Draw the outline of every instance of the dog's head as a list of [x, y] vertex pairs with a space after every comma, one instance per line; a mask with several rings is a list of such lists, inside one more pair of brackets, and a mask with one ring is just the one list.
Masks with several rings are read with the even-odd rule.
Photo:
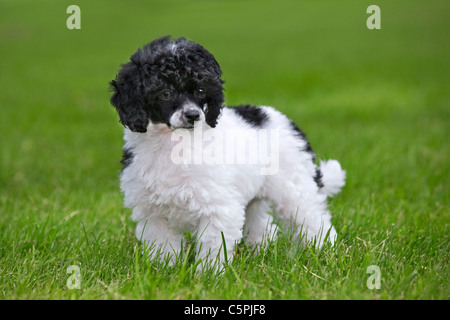
[[111, 87], [114, 93], [111, 99], [111, 103], [117, 110], [122, 124], [135, 132], [146, 132], [150, 120], [154, 124], [163, 123], [173, 129], [180, 128], [192, 128], [195, 121], [205, 121], [210, 127], [215, 127], [222, 108], [224, 100], [222, 74], [220, 67], [211, 53], [198, 44], [183, 38], [172, 40], [169, 35], [155, 40], [146, 45], [131, 56], [130, 61], [122, 66], [115, 80], [111, 81]]

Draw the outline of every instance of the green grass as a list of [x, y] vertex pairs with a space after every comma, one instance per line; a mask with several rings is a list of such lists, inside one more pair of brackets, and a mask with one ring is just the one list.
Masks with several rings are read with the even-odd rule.
[[[15, 299], [449, 299], [449, 193], [450, 55], [448, 1], [434, 1], [433, 5], [420, 1], [375, 1], [381, 8], [382, 30], [368, 30], [365, 24], [368, 1], [156, 1], [152, 4], [141, 1], [76, 1], [82, 12], [82, 30], [70, 31], [66, 27], [68, 1], [21, 1], [3, 0], [0, 5], [0, 125], [1, 131], [0, 166], [0, 299]], [[221, 276], [195, 273], [195, 261], [188, 259], [172, 267], [148, 261], [141, 255], [141, 246], [135, 238], [129, 210], [123, 208], [119, 184], [122, 130], [114, 110], [109, 104], [108, 82], [113, 79], [119, 67], [138, 47], [164, 34], [183, 36], [201, 43], [215, 55], [224, 72], [227, 104], [250, 103], [272, 105], [289, 115], [307, 134], [319, 158], [337, 158], [348, 172], [347, 184], [342, 193], [330, 201], [334, 224], [339, 234], [337, 245], [319, 250], [297, 245], [284, 236], [270, 244], [266, 250], [253, 255], [243, 244], [239, 246], [232, 263]], [[69, 265], [80, 266], [81, 290], [69, 290], [66, 285]], [[367, 289], [367, 267], [377, 265], [381, 271], [381, 289]]]

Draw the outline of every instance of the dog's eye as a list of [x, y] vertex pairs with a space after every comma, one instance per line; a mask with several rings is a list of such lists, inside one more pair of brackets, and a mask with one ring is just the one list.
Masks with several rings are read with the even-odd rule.
[[169, 100], [172, 96], [172, 94], [170, 90], [165, 90], [161, 92], [159, 96], [162, 100]]
[[200, 98], [204, 98], [206, 95], [206, 93], [204, 89], [202, 88], [200, 88], [196, 90], [196, 95]]

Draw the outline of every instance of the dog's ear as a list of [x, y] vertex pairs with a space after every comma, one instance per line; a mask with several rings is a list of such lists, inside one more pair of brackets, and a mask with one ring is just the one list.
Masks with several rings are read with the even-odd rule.
[[224, 81], [221, 79], [222, 73], [220, 66], [212, 54], [200, 45], [195, 43], [191, 42], [192, 46], [190, 49], [195, 57], [198, 64], [202, 66], [202, 70], [199, 73], [203, 79], [206, 79], [209, 87], [208, 89], [209, 97], [207, 102], [208, 106], [208, 110], [205, 116], [205, 121], [210, 127], [214, 128], [221, 113], [223, 108], [224, 96], [224, 86], [223, 88]]
[[223, 108], [224, 96], [223, 90], [224, 90], [222, 85], [223, 81], [219, 80], [215, 86], [211, 95], [208, 100], [208, 107], [207, 111], [205, 115], [205, 120], [208, 125], [213, 128], [216, 126], [219, 117], [221, 113]]
[[115, 80], [110, 82], [110, 89], [114, 92], [110, 100], [112, 105], [115, 107], [119, 115], [121, 123], [132, 131], [142, 133], [146, 132], [149, 121], [149, 115], [143, 95], [141, 91], [142, 84], [140, 82], [138, 70], [133, 70], [137, 68], [132, 63], [128, 63], [123, 66]]
[[213, 107], [215, 108], [208, 107], [208, 111], [205, 117], [205, 120], [208, 125], [212, 128], [215, 128], [216, 125], [220, 114], [221, 114], [221, 107]]

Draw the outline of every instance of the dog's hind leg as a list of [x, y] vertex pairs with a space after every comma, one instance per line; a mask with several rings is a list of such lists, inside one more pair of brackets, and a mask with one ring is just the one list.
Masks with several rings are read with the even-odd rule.
[[326, 240], [334, 244], [337, 234], [331, 223], [331, 215], [327, 207], [327, 195], [320, 193], [318, 188], [312, 177], [305, 175], [298, 177], [291, 177], [278, 175], [277, 177], [272, 177], [272, 181], [268, 185], [266, 191], [274, 210], [275, 218], [278, 219], [286, 225], [294, 227], [294, 238], [303, 237], [302, 242], [314, 242], [317, 247], [321, 247]]

